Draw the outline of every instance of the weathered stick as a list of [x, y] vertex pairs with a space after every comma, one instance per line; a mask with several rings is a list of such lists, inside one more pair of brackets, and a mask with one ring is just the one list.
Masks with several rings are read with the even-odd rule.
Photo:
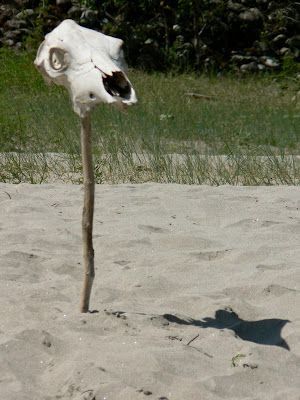
[[94, 257], [93, 240], [92, 236], [93, 232], [94, 197], [95, 190], [92, 151], [92, 145], [91, 122], [90, 114], [88, 113], [83, 117], [81, 117], [81, 147], [83, 171], [84, 197], [84, 203], [82, 217], [82, 230], [83, 252], [84, 281], [81, 295], [80, 310], [83, 314], [89, 311], [89, 304], [92, 286], [95, 274], [94, 267]]

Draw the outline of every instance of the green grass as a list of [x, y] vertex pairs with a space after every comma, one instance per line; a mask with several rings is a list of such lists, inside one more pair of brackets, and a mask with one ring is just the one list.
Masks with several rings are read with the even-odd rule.
[[[289, 156], [299, 154], [300, 114], [299, 81], [268, 76], [240, 78], [233, 76], [216, 77], [196, 76], [191, 74], [181, 75], [146, 74], [138, 71], [130, 71], [129, 76], [136, 89], [139, 100], [138, 105], [123, 113], [104, 105], [93, 112], [93, 128], [96, 178], [98, 182], [140, 182], [149, 181], [191, 183], [232, 184], [262, 184], [283, 183], [294, 184], [299, 182], [299, 166], [296, 158]], [[2, 48], [0, 55], [0, 153], [8, 153], [0, 159], [0, 181], [17, 181], [42, 182], [59, 177], [63, 180], [80, 181], [80, 161], [79, 120], [72, 110], [67, 92], [63, 88], [52, 85], [48, 87], [33, 66], [33, 56], [25, 53], [17, 55]], [[68, 154], [55, 162], [44, 155], [49, 152]], [[210, 96], [210, 100], [198, 99], [187, 95], [188, 91]], [[219, 158], [217, 163], [209, 155], [227, 155], [227, 159]], [[171, 157], [173, 153], [181, 154], [180, 158]]]

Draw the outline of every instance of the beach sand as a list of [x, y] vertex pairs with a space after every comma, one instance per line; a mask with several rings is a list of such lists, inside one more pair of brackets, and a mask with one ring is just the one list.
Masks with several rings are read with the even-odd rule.
[[84, 400], [207, 400], [232, 399], [300, 400], [300, 200], [298, 187], [255, 187], [162, 185], [150, 184], [96, 185], [94, 240], [96, 273], [91, 300], [92, 313], [79, 314], [79, 300], [82, 281], [81, 216], [83, 192], [81, 186], [60, 184], [28, 185], [0, 184], [0, 244], [1, 257], [0, 280], [0, 400], [52, 400], [61, 399]]

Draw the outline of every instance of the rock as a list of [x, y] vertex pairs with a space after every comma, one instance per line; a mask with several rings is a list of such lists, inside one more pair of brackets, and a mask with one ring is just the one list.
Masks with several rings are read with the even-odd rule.
[[274, 39], [273, 37], [272, 43], [276, 45], [280, 46], [285, 42], [286, 38], [286, 36], [284, 34], [281, 34], [277, 35]]
[[16, 50], [21, 50], [22, 46], [22, 42], [17, 42], [14, 47]]
[[15, 42], [11, 39], [2, 39], [1, 42], [5, 45], [11, 47], [13, 46]]
[[21, 27], [20, 32], [25, 35], [29, 35], [31, 32], [31, 30], [26, 28], [22, 28]]
[[93, 23], [97, 20], [98, 12], [99, 11], [93, 10], [88, 9], [84, 11], [81, 16], [81, 19], [84, 19], [88, 21], [89, 22]]
[[276, 9], [277, 4], [276, 3], [278, 2], [274, 1], [270, 1], [268, 5], [268, 10], [272, 10]]
[[149, 45], [151, 45], [153, 42], [153, 40], [149, 38], [144, 42], [144, 44]]
[[269, 47], [267, 42], [263, 41], [255, 41], [253, 45], [261, 52], [264, 53], [267, 51], [268, 51]]
[[0, 26], [2, 26], [5, 22], [6, 21], [10, 18], [11, 18], [13, 14], [13, 10], [3, 5], [1, 5], [0, 8]]
[[290, 49], [287, 47], [282, 47], [279, 51], [279, 53], [281, 56], [286, 55], [290, 53]]
[[290, 47], [296, 48], [300, 48], [300, 35], [295, 35], [297, 36], [294, 36], [286, 40], [286, 45], [288, 45]]
[[212, 69], [216, 67], [216, 63], [214, 59], [210, 57], [207, 57], [204, 61], [204, 66], [206, 70], [208, 70]]
[[254, 58], [251, 56], [246, 56], [238, 54], [236, 54], [231, 57], [231, 61], [236, 64], [248, 64], [250, 62], [254, 61]]
[[72, 6], [68, 11], [67, 13], [70, 18], [73, 19], [79, 19], [82, 13], [82, 11], [80, 7], [76, 6]]
[[266, 68], [264, 65], [259, 63], [257, 66], [259, 71], [264, 71]]
[[24, 20], [11, 19], [11, 20], [6, 21], [5, 25], [4, 25], [6, 29], [19, 29], [23, 27], [26, 27], [27, 25], [26, 21]]
[[239, 14], [239, 18], [242, 20], [252, 22], [261, 20], [263, 17], [262, 13], [256, 8], [251, 8]]
[[17, 14], [16, 13], [16, 18], [19, 19], [26, 18], [31, 16], [34, 15], [34, 10], [32, 9], [26, 9], [22, 11]]
[[227, 8], [229, 9], [229, 10], [237, 12], [241, 12], [245, 9], [243, 5], [232, 1], [230, 0], [228, 2]]
[[[28, 0], [14, 0], [14, 4], [15, 2], [17, 6], [21, 8], [23, 8], [25, 6], [30, 5], [28, 4], [33, 1]], [[35, 6], [37, 6], [37, 4], [32, 5]]]
[[246, 72], [257, 72], [258, 70], [258, 66], [256, 62], [251, 62], [247, 64], [243, 64], [240, 66], [240, 70], [245, 73]]
[[63, 5], [71, 5], [72, 3], [72, 1], [70, 0], [56, 0], [56, 5], [60, 6]]
[[4, 36], [6, 40], [7, 39], [13, 39], [11, 40], [16, 41], [22, 34], [23, 33], [19, 30], [12, 30], [14, 31], [9, 31], [5, 32]]
[[201, 47], [201, 51], [203, 55], [207, 54], [209, 49], [207, 45], [205, 44], [204, 43]]
[[261, 63], [265, 66], [269, 68], [275, 69], [279, 68], [280, 64], [276, 59], [269, 57], [264, 56], [260, 58]]
[[299, 48], [295, 48], [294, 47], [293, 52], [295, 58], [299, 58], [300, 54], [300, 49]]

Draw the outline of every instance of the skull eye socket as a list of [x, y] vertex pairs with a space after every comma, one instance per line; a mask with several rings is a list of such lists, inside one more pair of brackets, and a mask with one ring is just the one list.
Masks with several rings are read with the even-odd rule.
[[51, 48], [49, 54], [49, 61], [51, 68], [55, 70], [56, 71], [61, 71], [65, 70], [68, 66], [68, 60], [67, 53], [63, 50], [59, 48]]

